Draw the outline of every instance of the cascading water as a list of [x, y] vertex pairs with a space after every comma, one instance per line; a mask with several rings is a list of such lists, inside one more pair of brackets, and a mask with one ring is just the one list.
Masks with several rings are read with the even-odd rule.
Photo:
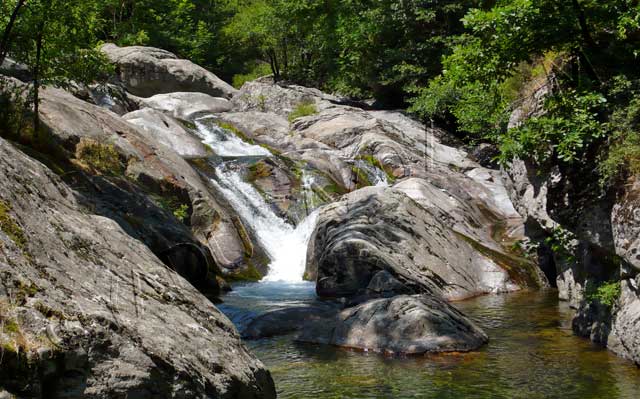
[[268, 150], [260, 146], [247, 143], [234, 134], [216, 125], [213, 117], [203, 117], [195, 121], [196, 132], [202, 140], [204, 144], [208, 145], [217, 155], [224, 158], [235, 157], [268, 157], [273, 155]]
[[[263, 281], [277, 281], [295, 283], [302, 282], [306, 258], [307, 244], [315, 225], [316, 213], [312, 213], [296, 228], [275, 214], [272, 208], [252, 185], [244, 181], [239, 163], [244, 159], [264, 158], [273, 156], [266, 148], [247, 143], [232, 133], [216, 125], [211, 117], [203, 117], [195, 122], [198, 134], [206, 144], [210, 146], [217, 155], [224, 158], [234, 158], [216, 166], [216, 178], [211, 181], [225, 197], [243, 221], [248, 226], [267, 253], [271, 261], [268, 274]], [[302, 179], [303, 191], [306, 196], [313, 183], [312, 177], [305, 174]], [[315, 206], [311, 203], [307, 205], [310, 212]]]
[[223, 194], [243, 221], [249, 226], [271, 259], [270, 270], [264, 281], [302, 282], [308, 241], [315, 226], [316, 212], [311, 213], [296, 229], [276, 215], [270, 206], [253, 186], [242, 179], [241, 172], [231, 163], [221, 165], [216, 168], [217, 180], [212, 181]]

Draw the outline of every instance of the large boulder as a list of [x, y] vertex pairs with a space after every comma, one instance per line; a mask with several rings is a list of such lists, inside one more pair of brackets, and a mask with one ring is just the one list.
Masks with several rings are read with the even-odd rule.
[[0, 332], [2, 363], [0, 370], [0, 389], [21, 397], [113, 398], [202, 397], [231, 398], [276, 398], [274, 383], [265, 367], [247, 351], [230, 321], [184, 279], [168, 268], [141, 242], [127, 235], [114, 221], [91, 213], [80, 206], [75, 193], [50, 170], [17, 150], [12, 144], [0, 139], [0, 319], [4, 328]]
[[179, 92], [198, 92], [208, 94], [215, 97], [231, 98], [238, 91], [212, 73], [188, 60], [180, 59], [175, 55], [167, 51], [150, 47], [133, 46], [129, 47], [119, 47], [114, 44], [108, 43], [99, 48], [116, 67], [118, 77], [126, 86], [128, 91], [137, 96], [149, 97], [157, 94]]
[[232, 104], [229, 100], [219, 97], [213, 97], [207, 94], [190, 92], [177, 92], [175, 93], [160, 94], [147, 98], [134, 98], [140, 107], [147, 107], [164, 112], [178, 119], [190, 121], [195, 119], [199, 116], [230, 111], [232, 108]]
[[438, 214], [420, 205], [400, 190], [381, 187], [367, 187], [344, 196], [340, 201], [322, 208], [310, 243], [306, 275], [317, 281], [317, 293], [324, 297], [350, 297], [362, 294], [369, 285], [375, 274], [385, 269], [414, 293], [429, 293], [442, 296], [447, 299], [462, 299], [482, 294], [513, 291], [525, 287], [539, 287], [537, 269], [533, 264], [504, 257], [482, 242], [453, 230], [450, 223]]
[[488, 341], [488, 337], [482, 330], [455, 308], [443, 300], [432, 296], [410, 296], [405, 295], [384, 299], [377, 299], [342, 311], [332, 320], [324, 320], [310, 324], [303, 329], [297, 340], [303, 342], [327, 344], [350, 348], [389, 354], [416, 355], [427, 353], [448, 352], [463, 352], [477, 349]]

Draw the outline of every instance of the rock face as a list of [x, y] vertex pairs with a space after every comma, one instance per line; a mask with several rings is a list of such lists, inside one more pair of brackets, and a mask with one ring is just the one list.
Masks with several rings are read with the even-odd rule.
[[507, 263], [494, 260], [489, 249], [485, 252], [478, 250], [472, 239], [454, 231], [447, 222], [440, 219], [436, 213], [424, 208], [399, 190], [380, 187], [371, 187], [358, 190], [343, 197], [340, 201], [322, 208], [310, 245], [306, 275], [317, 281], [317, 291], [320, 296], [333, 297], [354, 296], [364, 292], [378, 271], [387, 271], [414, 293], [428, 293], [450, 299], [462, 299], [482, 294], [512, 291], [524, 286], [538, 286], [532, 264], [517, 264], [510, 269]]
[[[99, 209], [105, 209], [105, 215], [116, 219], [128, 232], [132, 232], [150, 246], [159, 257], [167, 249], [185, 242], [204, 243], [219, 267], [232, 269], [245, 263], [247, 259], [263, 259], [260, 249], [249, 240], [244, 227], [210, 185], [208, 179], [202, 177], [174, 150], [159, 143], [154, 133], [131, 124], [109, 111], [82, 101], [59, 89], [47, 89], [42, 92], [41, 117], [43, 125], [47, 126], [57, 147], [62, 149], [62, 158], [77, 159], [79, 145], [88, 141], [100, 144], [97, 148], [113, 148], [117, 155], [115, 164], [119, 170], [109, 171], [108, 175], [90, 179], [89, 184], [81, 184], [90, 188], [86, 198]], [[187, 205], [185, 221], [193, 233], [191, 239], [189, 234], [166, 241], [165, 225], [183, 225], [170, 215], [182, 205]], [[103, 198], [101, 193], [110, 192], [114, 190], [95, 189], [95, 180], [101, 183], [97, 186], [114, 188], [114, 181], [127, 183], [126, 189], [119, 191], [126, 192], [136, 191], [146, 199], [147, 205], [134, 208], [141, 201], [132, 201], [127, 195], [109, 195]], [[168, 217], [152, 224], [156, 218], [138, 219], [140, 210], [150, 208], [148, 198], [156, 202], [155, 208], [162, 206], [169, 209]], [[159, 119], [169, 117], [157, 113]], [[169, 135], [165, 138], [179, 139]], [[200, 142], [192, 142], [198, 147]], [[146, 115], [151, 111], [143, 111]]]
[[640, 229], [640, 185], [638, 177], [633, 177], [629, 183], [625, 192], [614, 205], [612, 215], [612, 225], [617, 254], [623, 259], [620, 272], [621, 284], [621, 294], [612, 319], [611, 333], [608, 337], [607, 345], [610, 350], [623, 357], [631, 360], [640, 366], [640, 241], [639, 237]]
[[303, 342], [318, 343], [384, 353], [414, 355], [427, 353], [475, 350], [487, 342], [488, 338], [484, 332], [455, 308], [444, 301], [432, 296], [410, 296], [404, 295], [386, 299], [378, 299], [344, 310], [333, 321], [325, 320], [307, 326], [296, 340]]
[[150, 108], [139, 110], [123, 115], [123, 119], [141, 128], [155, 138], [158, 142], [175, 151], [184, 158], [205, 158], [210, 155], [206, 148], [199, 139], [189, 132], [185, 126], [169, 116]]
[[198, 92], [217, 97], [231, 98], [238, 91], [210, 72], [188, 60], [179, 59], [172, 53], [156, 48], [135, 46], [129, 47], [119, 47], [114, 44], [106, 44], [101, 47], [101, 51], [115, 64], [119, 78], [125, 85], [128, 91], [137, 96], [149, 97], [157, 94], [179, 92]]
[[192, 397], [241, 398], [276, 398], [273, 382], [261, 363], [248, 353], [230, 321], [185, 280], [160, 262], [141, 242], [130, 237], [112, 220], [89, 213], [80, 206], [75, 193], [51, 171], [0, 139], [0, 319], [5, 327], [0, 333], [3, 360], [0, 376], [0, 387], [20, 397], [119, 398]]

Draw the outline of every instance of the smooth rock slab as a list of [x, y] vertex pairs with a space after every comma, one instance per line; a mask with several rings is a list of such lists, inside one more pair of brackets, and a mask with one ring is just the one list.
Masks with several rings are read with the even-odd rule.
[[443, 300], [432, 296], [412, 296], [404, 295], [386, 299], [377, 299], [343, 311], [331, 322], [323, 321], [307, 326], [296, 340], [302, 342], [327, 344], [376, 352], [415, 355], [429, 353], [461, 351], [473, 351], [489, 341], [487, 335], [476, 325], [455, 308]]
[[199, 92], [218, 97], [231, 98], [237, 90], [207, 70], [188, 60], [180, 59], [175, 55], [167, 51], [155, 48], [138, 46], [120, 47], [114, 44], [109, 43], [102, 46], [100, 50], [106, 55], [108, 59], [116, 65], [120, 80], [124, 83], [128, 91], [137, 96], [147, 97], [162, 93], [183, 92]]

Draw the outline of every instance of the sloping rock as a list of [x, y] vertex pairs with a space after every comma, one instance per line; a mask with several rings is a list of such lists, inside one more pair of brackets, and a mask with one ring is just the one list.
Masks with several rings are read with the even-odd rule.
[[487, 335], [477, 326], [451, 305], [441, 299], [431, 296], [408, 296], [404, 295], [386, 299], [378, 299], [344, 310], [332, 321], [325, 320], [309, 325], [302, 331], [297, 340], [303, 342], [326, 344], [383, 353], [413, 355], [438, 352], [469, 351], [477, 349], [488, 341]]
[[147, 98], [135, 98], [140, 107], [147, 107], [164, 112], [178, 119], [187, 120], [193, 120], [199, 116], [204, 114], [219, 113], [230, 111], [233, 105], [230, 101], [224, 98], [217, 97], [213, 97], [207, 94], [191, 92], [177, 92], [175, 93], [160, 94]]
[[317, 281], [317, 294], [324, 297], [354, 296], [366, 289], [375, 274], [384, 269], [415, 293], [429, 293], [449, 299], [462, 299], [482, 294], [512, 291], [528, 286], [538, 286], [537, 275], [530, 265], [525, 263], [513, 265], [502, 262], [494, 253], [480, 250], [473, 240], [453, 231], [449, 224], [398, 190], [380, 187], [368, 187], [346, 195], [339, 201], [321, 209], [316, 228], [310, 242], [306, 274]]
[[305, 104], [313, 104], [318, 107], [322, 107], [329, 106], [331, 102], [340, 102], [338, 97], [332, 96], [313, 88], [309, 88], [297, 85], [283, 84], [274, 84], [271, 78], [265, 78], [245, 83], [233, 98], [234, 107], [234, 111], [239, 112], [256, 112], [273, 113], [286, 118], [300, 105]]
[[157, 48], [136, 46], [126, 47], [119, 47], [114, 44], [108, 43], [99, 48], [116, 67], [118, 77], [132, 94], [143, 97], [149, 97], [157, 94], [179, 92], [198, 92], [208, 94], [215, 97], [231, 98], [238, 91], [212, 73], [188, 60], [180, 59], [174, 54]]
[[635, 270], [634, 273], [640, 273], [640, 178], [634, 177], [627, 183], [625, 192], [613, 207], [611, 219], [614, 243], [617, 255], [621, 257]]
[[0, 371], [0, 388], [22, 397], [145, 398], [168, 397], [275, 398], [274, 384], [264, 366], [247, 351], [230, 321], [188, 283], [164, 265], [141, 243], [129, 236], [112, 220], [88, 213], [79, 206], [73, 191], [49, 170], [0, 138], [0, 318], [5, 327], [0, 333], [3, 362]]
[[175, 151], [184, 158], [205, 158], [210, 155], [206, 148], [201, 141], [188, 131], [184, 126], [171, 117], [153, 109], [149, 108], [139, 110], [123, 115], [123, 119], [141, 128], [153, 136], [156, 141]]
[[[231, 209], [209, 184], [208, 180], [199, 175], [178, 153], [159, 143], [152, 134], [131, 124], [109, 111], [82, 101], [61, 90], [47, 88], [42, 92], [41, 118], [44, 125], [48, 127], [53, 139], [63, 150], [63, 156], [69, 159], [75, 158], [78, 146], [83, 139], [106, 145], [112, 145], [117, 152], [124, 169], [122, 174], [140, 186], [144, 194], [165, 198], [175, 203], [188, 205], [187, 222], [196, 238], [208, 247], [217, 265], [223, 268], [232, 269], [244, 265], [247, 259], [253, 259], [257, 265], [263, 257], [258, 246], [252, 244], [242, 223], [234, 217]], [[109, 197], [105, 203], [111, 206], [111, 213], [121, 214], [120, 221], [128, 219], [130, 202], [123, 198], [119, 201], [117, 196]], [[147, 229], [147, 223], [128, 223], [127, 229], [142, 230], [141, 237], [157, 236], [154, 229]], [[96, 192], [92, 191], [88, 198], [96, 200]], [[170, 247], [181, 242], [172, 242]]]

